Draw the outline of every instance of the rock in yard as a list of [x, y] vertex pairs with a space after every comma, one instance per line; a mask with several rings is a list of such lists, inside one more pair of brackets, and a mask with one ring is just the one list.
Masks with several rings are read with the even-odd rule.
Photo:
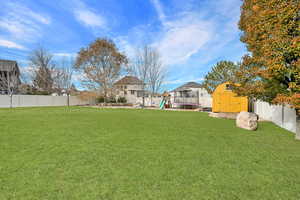
[[244, 112], [240, 112], [237, 117], [236, 119], [236, 123], [237, 127], [238, 127], [249, 130], [256, 130], [258, 126], [258, 116], [254, 113]]

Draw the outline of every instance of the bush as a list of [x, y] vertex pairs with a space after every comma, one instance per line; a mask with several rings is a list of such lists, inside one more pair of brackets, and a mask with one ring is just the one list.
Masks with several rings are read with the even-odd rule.
[[125, 97], [120, 97], [117, 99], [114, 97], [108, 97], [105, 102], [105, 98], [102, 96], [100, 96], [96, 98], [96, 103], [105, 103], [103, 102], [110, 103], [127, 103], [127, 101]]
[[116, 103], [117, 102], [115, 97], [110, 97], [107, 99], [107, 103]]
[[103, 96], [100, 96], [96, 98], [96, 103], [104, 103], [104, 99], [105, 100]]
[[127, 103], [127, 99], [124, 97], [119, 97], [117, 101], [119, 103]]

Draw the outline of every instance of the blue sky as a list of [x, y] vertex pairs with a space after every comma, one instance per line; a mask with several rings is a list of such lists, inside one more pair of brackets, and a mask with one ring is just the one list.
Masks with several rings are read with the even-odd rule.
[[78, 51], [98, 37], [109, 37], [116, 43], [120, 50], [126, 53], [130, 59], [134, 56], [137, 48], [147, 44], [157, 48], [160, 53], [167, 72], [165, 89], [171, 89], [188, 81], [195, 81], [200, 82], [213, 65], [220, 60], [225, 60], [239, 61], [246, 52], [244, 44], [240, 42], [240, 32], [237, 25], [240, 13], [241, 0], [100, 0], [11, 0], [1, 1], [0, 20], [0, 58], [17, 60], [24, 72], [28, 64], [27, 58], [30, 52], [40, 44], [53, 53], [57, 60], [64, 56], [74, 56]]

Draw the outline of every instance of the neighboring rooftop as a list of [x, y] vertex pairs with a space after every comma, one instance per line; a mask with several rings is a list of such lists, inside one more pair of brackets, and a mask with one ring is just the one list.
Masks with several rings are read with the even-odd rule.
[[191, 88], [202, 88], [202, 85], [198, 83], [194, 82], [189, 82], [173, 90], [174, 91], [180, 91], [189, 90]]
[[8, 60], [4, 60], [0, 59], [0, 71], [12, 71], [17, 70], [15, 71], [19, 72], [19, 68], [16, 61]]
[[124, 77], [115, 83], [114, 85], [142, 85], [143, 83], [143, 81], [142, 81], [136, 77], [134, 76], [126, 76]]

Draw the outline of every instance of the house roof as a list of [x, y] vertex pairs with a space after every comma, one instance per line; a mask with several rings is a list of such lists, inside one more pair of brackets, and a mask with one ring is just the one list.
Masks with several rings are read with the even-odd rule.
[[19, 74], [19, 69], [18, 65], [16, 61], [6, 60], [4, 60], [0, 59], [0, 71], [12, 71], [16, 70]]
[[143, 81], [142, 81], [136, 77], [132, 76], [126, 76], [124, 77], [115, 83], [114, 85], [140, 85], [144, 84]]
[[202, 88], [202, 85], [198, 83], [194, 82], [189, 82], [173, 90], [174, 91], [180, 91], [189, 90], [191, 88]]

